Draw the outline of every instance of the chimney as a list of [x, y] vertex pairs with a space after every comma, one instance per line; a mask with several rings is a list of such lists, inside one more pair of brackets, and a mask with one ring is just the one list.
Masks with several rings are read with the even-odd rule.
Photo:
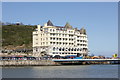
[[41, 25], [37, 25], [38, 32], [39, 30], [40, 32]]

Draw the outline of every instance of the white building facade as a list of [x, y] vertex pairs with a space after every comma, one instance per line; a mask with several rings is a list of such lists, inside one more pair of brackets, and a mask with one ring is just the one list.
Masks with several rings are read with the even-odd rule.
[[77, 55], [78, 53], [84, 56], [87, 55], [88, 55], [88, 40], [86, 32], [87, 31], [83, 28], [82, 27], [79, 31], [77, 28], [74, 28], [68, 23], [67, 22], [65, 26], [54, 26], [50, 20], [43, 26], [39, 25], [37, 25], [37, 29], [34, 31], [33, 32], [33, 54], [36, 56], [42, 56], [40, 55], [44, 52], [49, 55], [55, 56], [56, 55], [64, 56], [71, 55]]

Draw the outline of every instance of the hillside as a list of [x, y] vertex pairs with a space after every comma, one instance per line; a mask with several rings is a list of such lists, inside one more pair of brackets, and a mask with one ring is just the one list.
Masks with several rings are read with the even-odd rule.
[[32, 48], [32, 32], [36, 27], [36, 26], [22, 25], [3, 25], [2, 28], [2, 46], [5, 50], [5, 48], [8, 49], [12, 49], [27, 48]]

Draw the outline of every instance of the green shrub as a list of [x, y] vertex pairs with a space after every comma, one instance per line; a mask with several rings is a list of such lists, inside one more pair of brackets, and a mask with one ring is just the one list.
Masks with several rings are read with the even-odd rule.
[[16, 46], [20, 46], [24, 44], [24, 46], [25, 44], [27, 48], [28, 46], [31, 47], [32, 47], [31, 43], [32, 45], [32, 34], [33, 30], [37, 27], [36, 26], [22, 25], [3, 25], [2, 28], [2, 46], [4, 47], [10, 45]]

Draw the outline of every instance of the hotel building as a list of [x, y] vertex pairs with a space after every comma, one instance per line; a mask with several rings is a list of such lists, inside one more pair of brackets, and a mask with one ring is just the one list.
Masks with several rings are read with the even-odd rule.
[[77, 53], [78, 53], [84, 56], [88, 54], [88, 41], [86, 31], [84, 28], [81, 28], [80, 30], [76, 28], [74, 28], [68, 23], [67, 22], [65, 26], [57, 26], [53, 25], [53, 24], [50, 20], [45, 24], [43, 25], [45, 26], [37, 25], [37, 28], [34, 32], [33, 30], [33, 54], [36, 56], [41, 56], [42, 53], [46, 53], [46, 54], [54, 56], [57, 55], [63, 56], [72, 55], [77, 55]]

